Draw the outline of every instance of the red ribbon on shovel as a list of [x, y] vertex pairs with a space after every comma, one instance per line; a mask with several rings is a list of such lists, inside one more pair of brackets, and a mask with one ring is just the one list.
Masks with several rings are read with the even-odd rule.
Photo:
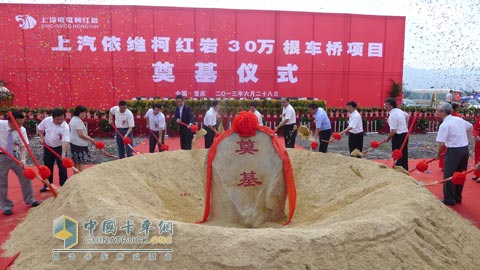
[[58, 197], [58, 192], [55, 186], [49, 182], [46, 178], [49, 178], [46, 174], [46, 170], [44, 169], [49, 169], [45, 166], [41, 166], [36, 158], [21, 132], [19, 127], [15, 120], [15, 119], [11, 111], [8, 111], [8, 115], [10, 119], [11, 119], [15, 129], [16, 130], [26, 149], [32, 159], [40, 174], [42, 179], [41, 180], [52, 192], [54, 198]]

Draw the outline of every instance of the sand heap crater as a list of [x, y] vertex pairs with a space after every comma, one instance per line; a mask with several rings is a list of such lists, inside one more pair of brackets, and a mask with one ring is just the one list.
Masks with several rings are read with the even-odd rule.
[[[206, 150], [195, 150], [148, 154], [98, 165], [70, 178], [56, 199], [49, 199], [36, 209], [32, 209], [26, 218], [14, 231], [5, 246], [8, 256], [20, 251], [14, 269], [21, 269], [357, 269], [464, 269], [469, 270], [478, 269], [480, 262], [480, 230], [441, 203], [429, 191], [416, 185], [410, 177], [373, 162], [331, 154], [316, 153], [303, 150], [288, 150], [293, 168], [297, 191], [297, 208], [291, 224], [287, 226], [270, 222], [262, 228], [248, 229], [230, 224], [213, 223], [195, 224], [202, 216], [204, 204], [204, 169]], [[62, 248], [63, 243], [52, 236], [52, 221], [60, 215], [66, 215], [79, 220], [114, 218], [120, 222], [129, 219], [139, 222], [147, 217], [153, 221], [174, 220], [173, 244], [155, 247], [174, 249], [170, 262], [161, 258], [153, 262], [144, 257], [138, 262], [129, 257], [117, 262], [112, 254], [106, 262], [96, 257], [88, 261], [78, 255], [75, 261], [52, 261], [52, 248]], [[75, 248], [93, 248], [82, 241], [86, 233], [80, 222], [80, 242]], [[114, 248], [144, 248], [144, 246], [121, 245]]]

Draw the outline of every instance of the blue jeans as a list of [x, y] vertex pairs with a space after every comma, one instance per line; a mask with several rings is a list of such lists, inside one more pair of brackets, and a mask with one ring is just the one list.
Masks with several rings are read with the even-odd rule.
[[[115, 137], [116, 139], [116, 141], [118, 148], [119, 159], [132, 156], [132, 150], [128, 145], [124, 145], [123, 140], [117, 133]], [[124, 136], [128, 130], [128, 128], [118, 128], [118, 131]], [[128, 136], [130, 138], [131, 138], [133, 144], [133, 135], [131, 132]], [[125, 153], [126, 151], [126, 155], [125, 157]]]

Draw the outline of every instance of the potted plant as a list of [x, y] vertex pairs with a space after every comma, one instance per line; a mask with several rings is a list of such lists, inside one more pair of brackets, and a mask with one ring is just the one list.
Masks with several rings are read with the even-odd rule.
[[429, 120], [425, 118], [420, 118], [422, 119], [418, 119], [416, 125], [416, 129], [418, 133], [426, 133], [429, 127]]

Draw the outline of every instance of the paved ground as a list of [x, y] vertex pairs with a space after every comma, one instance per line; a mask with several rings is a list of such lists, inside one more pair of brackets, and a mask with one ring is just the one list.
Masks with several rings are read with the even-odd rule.
[[[434, 156], [436, 149], [436, 144], [435, 142], [436, 134], [430, 133], [432, 134], [413, 134], [409, 140], [409, 158], [430, 158]], [[386, 143], [377, 149], [370, 151], [366, 158], [369, 159], [391, 159], [391, 143]], [[330, 144], [328, 150], [329, 152], [338, 153], [344, 155], [349, 155], [348, 148], [348, 136], [343, 136], [341, 141], [336, 141]], [[364, 140], [364, 150], [368, 149], [372, 141], [381, 141], [386, 138], [386, 134], [379, 134], [374, 133], [370, 134], [366, 134]], [[38, 142], [38, 138], [31, 138], [30, 144], [35, 155], [41, 164], [42, 163], [43, 147]], [[113, 158], [107, 157], [97, 150], [92, 145], [91, 150], [94, 163], [99, 163], [113, 160]], [[98, 138], [106, 144], [106, 151], [114, 155], [118, 155], [116, 144], [113, 139]], [[308, 149], [310, 146], [310, 141], [298, 138], [295, 143]], [[142, 142], [147, 138], [144, 137], [135, 137], [132, 144], [136, 145]], [[470, 147], [473, 158], [473, 143], [471, 143]], [[33, 164], [29, 157], [28, 163]]]

